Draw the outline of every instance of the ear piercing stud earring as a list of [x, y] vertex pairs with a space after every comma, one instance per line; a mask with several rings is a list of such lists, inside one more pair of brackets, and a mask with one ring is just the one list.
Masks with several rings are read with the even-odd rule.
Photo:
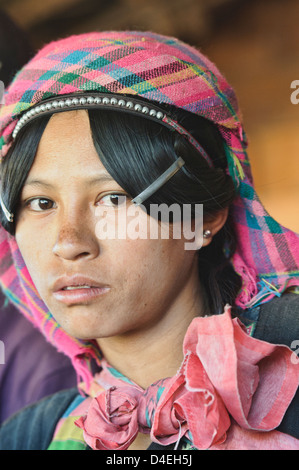
[[205, 231], [204, 229], [203, 236], [205, 239], [206, 239], [211, 237], [212, 235], [211, 230], [207, 229]]

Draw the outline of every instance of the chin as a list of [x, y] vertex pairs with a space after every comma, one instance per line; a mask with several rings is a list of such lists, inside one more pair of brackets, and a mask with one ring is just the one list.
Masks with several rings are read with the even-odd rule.
[[63, 329], [71, 336], [77, 339], [82, 340], [94, 340], [98, 338], [103, 338], [115, 336], [121, 333], [120, 328], [117, 326], [119, 322], [116, 320], [113, 322], [111, 322], [111, 317], [107, 320], [97, 314], [97, 318], [94, 318], [90, 311], [88, 315], [82, 313], [82, 306], [80, 307], [81, 313], [77, 314], [73, 312], [67, 314], [62, 317], [61, 321], [57, 320]]

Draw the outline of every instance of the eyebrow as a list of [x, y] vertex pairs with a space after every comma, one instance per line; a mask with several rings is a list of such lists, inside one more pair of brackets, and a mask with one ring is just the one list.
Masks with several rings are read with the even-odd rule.
[[[44, 187], [50, 189], [54, 189], [55, 186], [49, 182], [45, 180], [41, 179], [31, 178], [30, 177], [24, 182], [24, 187], [27, 186], [33, 186]], [[87, 186], [91, 185], [95, 185], [103, 182], [108, 181], [110, 182], [115, 180], [109, 175], [110, 174], [104, 173], [103, 174], [94, 178], [84, 180], [84, 184]]]

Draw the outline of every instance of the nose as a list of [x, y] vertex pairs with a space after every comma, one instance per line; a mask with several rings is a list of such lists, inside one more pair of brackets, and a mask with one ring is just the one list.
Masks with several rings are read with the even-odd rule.
[[88, 257], [92, 259], [98, 256], [99, 252], [100, 252], [99, 241], [96, 237], [94, 227], [93, 229], [92, 217], [87, 216], [86, 211], [84, 216], [74, 209], [70, 212], [68, 216], [65, 212], [61, 217], [62, 221], [58, 221], [57, 234], [55, 242], [52, 250], [54, 254], [62, 259], [70, 261]]

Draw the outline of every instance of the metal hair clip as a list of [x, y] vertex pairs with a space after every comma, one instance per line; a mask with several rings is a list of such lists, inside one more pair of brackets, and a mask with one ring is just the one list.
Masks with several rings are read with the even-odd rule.
[[0, 204], [3, 211], [7, 220], [9, 221], [7, 222], [13, 222], [14, 214], [10, 213], [7, 209], [2, 199], [1, 193], [0, 195]]
[[135, 204], [139, 205], [147, 199], [165, 184], [174, 174], [178, 172], [181, 167], [186, 163], [184, 161], [180, 156], [168, 169], [149, 186], [131, 201]]

